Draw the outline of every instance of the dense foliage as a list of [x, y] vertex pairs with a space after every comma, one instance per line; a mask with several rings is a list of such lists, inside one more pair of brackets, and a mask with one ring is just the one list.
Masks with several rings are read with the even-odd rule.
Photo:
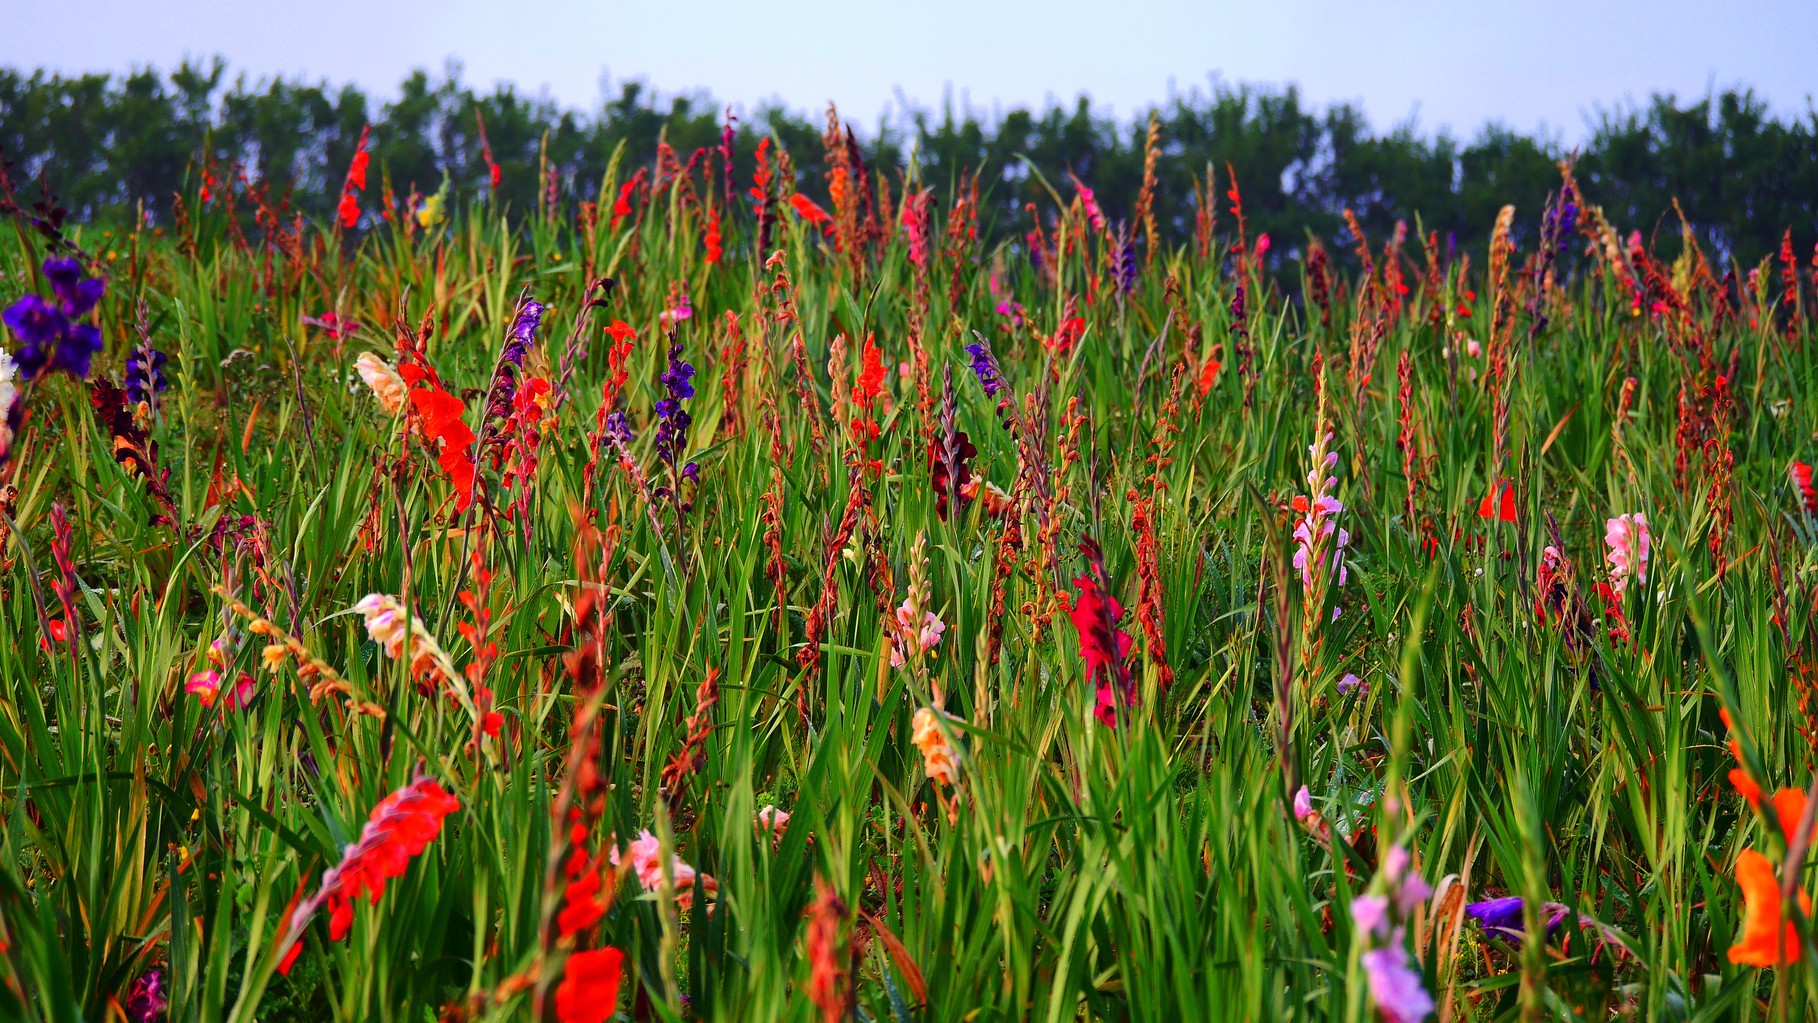
[[[51, 1020], [1285, 1020], [1806, 1018], [1818, 1002], [1818, 959], [1796, 897], [1812, 827], [1818, 585], [1813, 267], [1789, 246], [1762, 269], [1723, 263], [1691, 240], [1669, 261], [1567, 167], [1532, 206], [1492, 210], [1455, 249], [1433, 232], [1348, 226], [1351, 272], [1317, 241], [1269, 274], [1247, 178], [1177, 189], [1167, 120], [1146, 137], [1129, 201], [1050, 177], [1012, 241], [989, 238], [983, 189], [917, 168], [879, 174], [837, 122], [813, 139], [612, 152], [587, 203], [558, 194], [518, 205], [385, 189], [428, 174], [379, 129], [368, 160], [355, 101], [311, 130], [316, 219], [298, 219], [257, 182], [191, 176], [170, 219], [81, 224], [32, 186], [6, 196], [0, 412], [0, 1017]], [[526, 139], [489, 115], [502, 195], [529, 188]]]
[[[383, 103], [352, 87], [295, 80], [230, 78], [224, 62], [183, 65], [165, 77], [149, 69], [114, 77], [0, 69], [0, 151], [23, 180], [45, 171], [78, 214], [145, 208], [165, 218], [175, 196], [195, 187], [199, 165], [223, 180], [241, 172], [309, 215], [324, 216], [335, 206], [340, 178], [366, 122], [374, 124], [374, 151], [399, 193], [437, 191], [446, 176], [458, 200], [494, 193], [521, 214], [537, 209], [551, 187], [564, 202], [593, 200], [616, 145], [644, 155], [665, 138], [683, 157], [720, 141], [722, 109], [704, 94], [663, 97], [632, 81], [592, 113], [575, 111], [504, 86], [478, 94], [452, 68], [440, 77], [415, 72]], [[1535, 208], [1555, 184], [1554, 162], [1570, 154], [1560, 142], [1489, 124], [1468, 140], [1403, 126], [1379, 133], [1355, 105], [1313, 107], [1295, 89], [1216, 84], [1208, 92], [1188, 91], [1155, 109], [1164, 146], [1155, 214], [1171, 240], [1191, 236], [1194, 184], [1209, 166], [1244, 181], [1252, 225], [1284, 245], [1275, 259], [1299, 247], [1306, 231], [1332, 238], [1349, 207], [1372, 234], [1386, 234], [1399, 218], [1476, 245], [1501, 204]], [[1643, 106], [1602, 111], [1578, 156], [1578, 172], [1614, 221], [1649, 231], [1669, 220], [1662, 251], [1677, 247], [1676, 198], [1704, 244], [1748, 264], [1771, 253], [1788, 226], [1803, 240], [1818, 234], [1818, 115], [1778, 118], [1749, 90], [1728, 90], [1703, 97], [1656, 96]], [[946, 187], [978, 171], [984, 230], [993, 238], [1012, 238], [1029, 228], [1027, 204], [1046, 199], [1038, 175], [1060, 184], [1070, 172], [1094, 185], [1108, 209], [1129, 210], [1143, 177], [1147, 115], [1121, 123], [1082, 99], [1070, 106], [1011, 110], [993, 119], [955, 108], [914, 109], [857, 136], [866, 161], [898, 173], [912, 148], [925, 179]], [[774, 135], [795, 153], [809, 189], [822, 182], [817, 123], [787, 109], [766, 105], [739, 126], [734, 148], [743, 174], [759, 137]], [[504, 172], [501, 185], [490, 185], [487, 150]]]

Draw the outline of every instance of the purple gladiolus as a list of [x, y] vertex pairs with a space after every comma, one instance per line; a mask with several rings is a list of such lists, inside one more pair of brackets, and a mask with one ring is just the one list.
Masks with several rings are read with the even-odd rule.
[[526, 299], [520, 307], [511, 328], [501, 356], [502, 360], [520, 367], [540, 325], [547, 306], [533, 299]]
[[[1478, 922], [1485, 936], [1501, 938], [1518, 945], [1525, 934], [1525, 900], [1519, 896], [1509, 896], [1466, 904], [1465, 913]], [[1545, 902], [1542, 907], [1542, 918], [1546, 937], [1551, 938], [1569, 913], [1569, 908], [1557, 902]]]
[[23, 379], [30, 380], [46, 370], [65, 373], [80, 379], [88, 379], [93, 357], [104, 347], [101, 332], [90, 323], [77, 322], [92, 311], [105, 291], [105, 279], [87, 277], [78, 261], [57, 256], [46, 260], [42, 267], [56, 300], [51, 302], [36, 294], [24, 295], [0, 314], [0, 319], [21, 343], [13, 358]]
[[999, 392], [1007, 389], [1002, 377], [997, 361], [987, 345], [981, 341], [967, 346], [965, 350], [969, 355], [971, 367], [989, 397], [995, 397]]

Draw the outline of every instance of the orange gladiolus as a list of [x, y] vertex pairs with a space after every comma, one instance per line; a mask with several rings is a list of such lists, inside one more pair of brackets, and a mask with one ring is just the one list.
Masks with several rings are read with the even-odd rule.
[[[1745, 902], [1742, 938], [1728, 950], [1728, 958], [1735, 964], [1768, 967], [1797, 961], [1801, 950], [1795, 927], [1783, 918], [1780, 884], [1772, 864], [1760, 852], [1751, 849], [1742, 851], [1736, 866], [1736, 880], [1742, 891]], [[1799, 894], [1800, 909], [1809, 916], [1811, 908], [1810, 897], [1802, 890]]]

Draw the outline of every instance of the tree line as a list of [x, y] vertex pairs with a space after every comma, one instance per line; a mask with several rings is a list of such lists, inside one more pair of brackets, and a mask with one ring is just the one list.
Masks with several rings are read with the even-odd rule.
[[[1152, 213], [1168, 239], [1191, 239], [1200, 194], [1222, 195], [1232, 177], [1240, 185], [1247, 224], [1292, 251], [1307, 233], [1340, 238], [1347, 208], [1378, 238], [1405, 221], [1461, 245], [1480, 242], [1504, 203], [1535, 213], [1559, 182], [1558, 161], [1573, 159], [1577, 179], [1613, 224], [1672, 240], [1683, 217], [1703, 243], [1748, 265], [1777, 250], [1786, 229], [1805, 247], [1818, 235], [1818, 113], [1778, 118], [1752, 90], [1728, 90], [1687, 100], [1658, 94], [1641, 106], [1604, 112], [1578, 150], [1489, 123], [1468, 141], [1403, 125], [1380, 133], [1354, 104], [1314, 107], [1294, 88], [1219, 83], [1152, 108], [1161, 148]], [[458, 68], [409, 74], [393, 98], [379, 103], [354, 86], [235, 76], [220, 58], [160, 71], [74, 75], [0, 68], [0, 151], [16, 183], [42, 178], [77, 219], [116, 217], [142, 208], [154, 219], [169, 216], [177, 195], [195, 193], [202, 168], [242, 173], [308, 216], [330, 217], [363, 128], [371, 124], [373, 165], [398, 194], [435, 192], [446, 181], [455, 202], [492, 193], [492, 165], [500, 168], [495, 199], [523, 212], [549, 200], [593, 201], [612, 154], [622, 142], [627, 160], [649, 161], [665, 140], [681, 157], [720, 145], [727, 111], [706, 94], [661, 95], [633, 80], [589, 114], [502, 85], [483, 93], [462, 82]], [[1073, 176], [1090, 186], [1107, 213], [1132, 209], [1143, 177], [1149, 111], [1133, 121], [1115, 119], [1082, 99], [1037, 110], [1018, 107], [991, 119], [964, 109], [914, 110], [855, 139], [865, 163], [889, 171], [914, 158], [924, 179], [949, 195], [963, 176], [977, 173], [983, 229], [1012, 238], [1032, 226], [1028, 204], [1051, 210], [1050, 188], [1070, 198]], [[759, 139], [771, 135], [787, 151], [804, 190], [820, 188], [824, 155], [820, 118], [767, 104], [734, 125], [735, 174], [747, 179]]]

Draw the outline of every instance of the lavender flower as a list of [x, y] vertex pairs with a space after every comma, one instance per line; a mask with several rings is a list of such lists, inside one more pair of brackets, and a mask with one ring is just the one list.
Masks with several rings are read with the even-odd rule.
[[1411, 967], [1406, 948], [1398, 941], [1362, 954], [1361, 963], [1366, 973], [1372, 998], [1383, 1018], [1390, 1023], [1419, 1023], [1431, 1014], [1435, 1006], [1432, 998], [1424, 989], [1421, 974]]
[[526, 299], [519, 308], [501, 355], [502, 360], [520, 368], [529, 347], [533, 342], [546, 308], [544, 304], [532, 299]]
[[52, 372], [63, 372], [85, 381], [90, 374], [92, 358], [104, 347], [100, 331], [91, 324], [77, 322], [94, 308], [105, 290], [105, 279], [86, 277], [79, 262], [68, 258], [51, 257], [42, 266], [56, 300], [52, 302], [34, 294], [24, 295], [0, 314], [0, 318], [21, 343], [14, 358], [22, 378], [30, 381], [47, 368]]

